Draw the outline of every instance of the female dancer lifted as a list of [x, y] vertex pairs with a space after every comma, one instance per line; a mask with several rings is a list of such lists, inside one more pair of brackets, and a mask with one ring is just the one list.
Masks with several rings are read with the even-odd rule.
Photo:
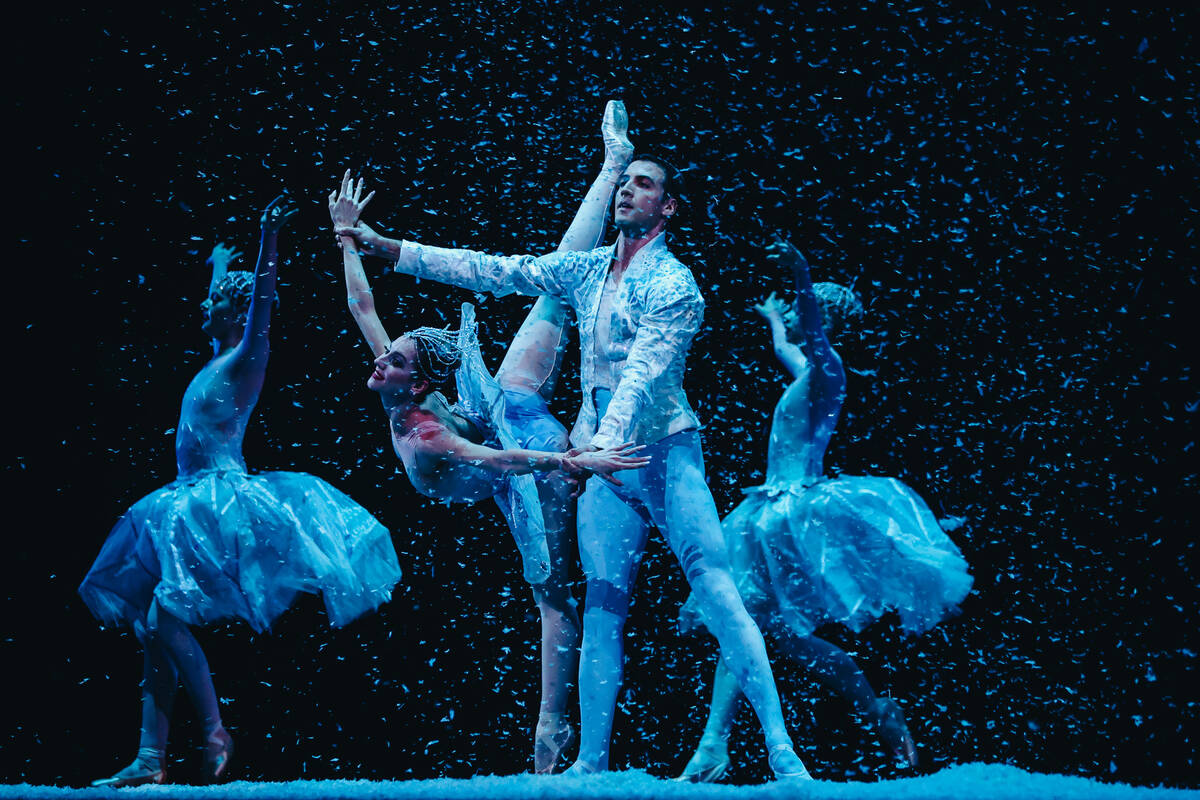
[[207, 740], [203, 776], [212, 782], [225, 776], [233, 742], [223, 726], [206, 657], [188, 627], [234, 616], [246, 620], [257, 633], [266, 630], [302, 590], [322, 594], [332, 624], [341, 626], [388, 600], [401, 574], [388, 531], [351, 499], [315, 476], [287, 471], [248, 475], [241, 448], [246, 426], [262, 389], [269, 352], [268, 331], [276, 284], [277, 233], [296, 212], [279, 196], [263, 211], [261, 249], [254, 272], [226, 272], [234, 251], [218, 246], [212, 254], [213, 271], [203, 328], [213, 341], [214, 355], [189, 384], [184, 396], [176, 437], [177, 480], [135, 503], [114, 527], [79, 589], [84, 601], [101, 623], [131, 625], [145, 650], [139, 754], [131, 765], [94, 785], [118, 787], [163, 782], [165, 749], [172, 703], [180, 678], [197, 710]]
[[[571, 496], [573, 481], [594, 473], [618, 485], [611, 472], [645, 466], [647, 459], [632, 455], [639, 449], [628, 445], [567, 456], [567, 431], [546, 408], [563, 347], [566, 307], [558, 298], [540, 297], [524, 322], [494, 379], [483, 364], [475, 338], [472, 307], [464, 306], [462, 327], [457, 333], [422, 327], [392, 341], [380, 323], [353, 236], [341, 236], [350, 311], [377, 360], [367, 386], [380, 393], [389, 420], [394, 446], [415, 488], [433, 498], [468, 502], [492, 496], [505, 514], [522, 556], [526, 581], [531, 582], [542, 620], [542, 696], [535, 735], [534, 766], [538, 773], [553, 772], [573, 737], [565, 716], [569, 688], [578, 668], [579, 620], [567, 583], [569, 554], [573, 549]], [[606, 151], [605, 163], [558, 248], [564, 250], [589, 250], [601, 238], [609, 199], [634, 150], [626, 137], [627, 118], [620, 102], [609, 102], [602, 127]], [[340, 189], [328, 197], [334, 229], [366, 227], [358, 218], [374, 193], [362, 197], [362, 180], [355, 185], [347, 171]], [[459, 402], [452, 407], [440, 392], [455, 377]]]
[[[805, 257], [790, 244], [778, 239], [769, 249], [769, 259], [792, 268], [797, 298], [791, 311], [773, 294], [755, 308], [770, 324], [775, 354], [794, 378], [775, 408], [769, 443], [766, 485], [746, 490], [747, 498], [722, 522], [725, 541], [741, 597], [764, 632], [771, 632], [788, 657], [812, 670], [818, 680], [851, 702], [856, 710], [874, 723], [894, 756], [910, 765], [916, 764], [916, 751], [900, 709], [892, 699], [878, 697], [850, 655], [812, 633], [824, 623], [841, 622], [856, 632], [891, 608], [898, 612], [904, 629], [921, 633], [949, 614], [968, 593], [972, 583], [964, 559], [921, 498], [896, 479], [868, 477], [823, 478], [823, 458], [845, 398], [845, 371], [827, 337], [862, 313], [862, 305], [851, 290], [831, 282], [812, 285]], [[742, 693], [723, 661], [717, 662], [712, 703], [702, 742], [679, 779], [698, 782], [718, 781], [730, 766], [726, 744]], [[705, 624], [697, 602], [691, 597], [681, 611], [681, 627], [686, 630]]]

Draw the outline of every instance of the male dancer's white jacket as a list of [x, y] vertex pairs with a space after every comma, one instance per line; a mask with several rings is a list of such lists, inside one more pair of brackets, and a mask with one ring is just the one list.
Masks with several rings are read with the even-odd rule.
[[[687, 351], [703, 320], [704, 302], [691, 272], [668, 251], [663, 232], [635, 253], [613, 298], [609, 340], [603, 355], [597, 353], [595, 338], [597, 316], [615, 245], [588, 251], [558, 252], [543, 256], [494, 256], [468, 250], [432, 247], [404, 241], [395, 271], [500, 296], [515, 292], [528, 295], [549, 295], [565, 300], [576, 312], [580, 336], [583, 403], [571, 436], [573, 445], [606, 448], [629, 442], [651, 444], [681, 431], [700, 427], [682, 388]], [[593, 395], [596, 362], [600, 356], [612, 361], [613, 395], [604, 418], [598, 421]]]

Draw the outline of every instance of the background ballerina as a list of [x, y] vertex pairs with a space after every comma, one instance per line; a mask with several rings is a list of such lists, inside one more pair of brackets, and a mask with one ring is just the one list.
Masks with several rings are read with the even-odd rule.
[[[851, 290], [833, 283], [812, 284], [806, 259], [794, 246], [778, 238], [768, 249], [768, 259], [793, 270], [796, 298], [791, 310], [773, 293], [754, 309], [769, 321], [775, 354], [794, 378], [775, 407], [769, 442], [766, 484], [746, 490], [747, 497], [722, 521], [726, 545], [742, 599], [764, 632], [771, 632], [782, 652], [844, 698], [876, 725], [889, 751], [909, 765], [916, 765], [916, 750], [898, 705], [888, 697], [878, 697], [850, 655], [812, 632], [823, 624], [840, 623], [857, 632], [887, 611], [895, 609], [906, 632], [922, 632], [956, 610], [973, 585], [964, 559], [921, 498], [897, 479], [870, 477], [824, 478], [822, 461], [845, 398], [845, 371], [828, 337], [862, 314], [861, 303]], [[723, 661], [718, 661], [709, 716], [701, 742], [679, 779], [700, 782], [718, 781], [729, 769], [727, 742], [742, 693]], [[705, 624], [697, 602], [690, 597], [681, 611], [681, 628], [686, 631]]]
[[263, 385], [269, 352], [268, 331], [276, 285], [278, 232], [296, 212], [280, 195], [261, 215], [261, 247], [254, 272], [226, 272], [236, 252], [220, 245], [213, 249], [210, 293], [202, 305], [205, 331], [213, 340], [214, 356], [191, 381], [184, 395], [176, 436], [177, 480], [136, 502], [113, 528], [79, 590], [90, 610], [103, 624], [129, 624], [145, 650], [142, 690], [142, 723], [138, 754], [131, 765], [93, 785], [120, 787], [162, 782], [172, 702], [180, 679], [197, 710], [206, 742], [203, 778], [212, 782], [225, 776], [233, 741], [223, 726], [207, 658], [188, 627], [237, 616], [258, 632], [268, 629], [300, 591], [321, 593], [332, 624], [341, 626], [388, 600], [401, 574], [388, 531], [365, 510], [325, 481], [305, 473], [281, 472], [248, 475], [242, 453], [244, 432]]
[[[492, 496], [504, 512], [522, 555], [526, 580], [531, 583], [540, 612], [542, 632], [541, 704], [534, 736], [534, 771], [553, 772], [573, 737], [564, 712], [578, 663], [579, 618], [568, 587], [568, 565], [574, 548], [572, 487], [564, 472], [581, 479], [594, 472], [611, 481], [611, 471], [644, 466], [646, 459], [631, 455], [638, 449], [627, 446], [568, 457], [561, 452], [568, 448], [566, 428], [550, 414], [548, 406], [566, 335], [566, 305], [556, 298], [541, 297], [524, 320], [494, 379], [484, 365], [474, 338], [473, 309], [464, 305], [463, 325], [457, 333], [422, 327], [392, 341], [379, 320], [354, 237], [340, 234], [350, 310], [377, 361], [367, 386], [379, 392], [390, 422], [395, 449], [416, 489], [439, 499], [470, 501]], [[621, 102], [607, 104], [602, 128], [606, 160], [560, 244], [559, 250], [591, 249], [602, 236], [609, 199], [634, 150], [626, 137], [627, 117]], [[362, 180], [355, 185], [347, 171], [340, 189], [328, 197], [335, 230], [370, 230], [358, 217], [375, 193], [364, 196]], [[453, 407], [440, 392], [455, 378], [459, 402]]]

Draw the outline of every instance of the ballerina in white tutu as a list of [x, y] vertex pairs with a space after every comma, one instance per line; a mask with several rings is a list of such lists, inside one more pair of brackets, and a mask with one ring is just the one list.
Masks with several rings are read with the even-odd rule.
[[[764, 631], [773, 633], [781, 651], [854, 705], [856, 710], [876, 725], [885, 744], [898, 759], [913, 767], [918, 756], [901, 711], [893, 699], [878, 697], [850, 655], [812, 633], [826, 623], [840, 623], [857, 632], [889, 610], [896, 611], [906, 632], [922, 632], [955, 611], [973, 585], [964, 559], [921, 498], [897, 479], [869, 477], [824, 478], [823, 459], [845, 397], [845, 371], [827, 337], [863, 313], [861, 303], [851, 290], [833, 283], [812, 284], [806, 259], [793, 245], [778, 239], [769, 249], [769, 260], [792, 268], [797, 300], [791, 310], [773, 294], [754, 308], [770, 323], [775, 353], [794, 379], [775, 407], [769, 443], [766, 484], [746, 490], [747, 497], [723, 522], [724, 539], [744, 603]], [[700, 782], [718, 781], [728, 770], [727, 740], [740, 702], [739, 687], [722, 661], [717, 664], [710, 712], [701, 742], [679, 779]], [[690, 597], [679, 615], [683, 631], [705, 624], [697, 603]]]
[[268, 329], [276, 287], [277, 233], [296, 212], [280, 195], [263, 211], [261, 249], [254, 272], [227, 272], [235, 252], [218, 244], [211, 258], [213, 271], [202, 329], [213, 339], [214, 356], [192, 380], [184, 395], [176, 436], [177, 480], [136, 502], [113, 528], [79, 590], [92, 613], [105, 625], [129, 624], [145, 648], [141, 734], [137, 758], [127, 768], [93, 785], [120, 787], [162, 782], [171, 706], [180, 680], [197, 710], [206, 741], [203, 777], [210, 782], [225, 778], [233, 743], [223, 725], [206, 657], [189, 628], [225, 618], [242, 618], [257, 632], [265, 631], [301, 591], [322, 594], [332, 625], [343, 625], [387, 601], [401, 574], [388, 531], [363, 508], [323, 480], [303, 473], [277, 472], [248, 475], [241, 449], [247, 423], [262, 389], [269, 352]]

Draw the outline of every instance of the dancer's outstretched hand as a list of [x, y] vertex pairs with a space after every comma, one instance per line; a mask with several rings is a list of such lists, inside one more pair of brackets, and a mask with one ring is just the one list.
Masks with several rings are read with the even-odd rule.
[[298, 210], [286, 194], [280, 194], [265, 208], [260, 221], [263, 233], [277, 234], [293, 216], [297, 214]]
[[343, 177], [340, 188], [330, 193], [329, 198], [329, 209], [333, 226], [340, 234], [340, 229], [347, 228], [354, 229], [358, 224], [362, 211], [374, 196], [375, 192], [371, 192], [363, 199], [362, 194], [364, 183], [362, 177], [358, 180], [356, 186], [349, 168]]
[[216, 267], [226, 267], [231, 263], [242, 256], [243, 254], [232, 247], [227, 246], [222, 243], [218, 243], [214, 247], [211, 253], [206, 260], [206, 263]]
[[781, 319], [787, 310], [787, 304], [782, 300], [778, 298], [775, 292], [773, 292], [760, 303], [753, 306], [755, 311], [768, 320], [779, 318]]
[[768, 260], [779, 265], [790, 269], [794, 271], [798, 269], [808, 269], [808, 264], [803, 254], [791, 243], [776, 234], [772, 243], [766, 247]]
[[632, 455], [642, 450], [645, 446], [635, 446], [631, 441], [622, 445], [604, 449], [583, 451], [570, 450], [563, 459], [564, 469], [568, 474], [573, 474], [576, 469], [589, 474], [595, 474], [614, 485], [621, 486], [622, 482], [613, 476], [613, 472], [630, 469], [639, 469], [650, 463], [650, 458]]

